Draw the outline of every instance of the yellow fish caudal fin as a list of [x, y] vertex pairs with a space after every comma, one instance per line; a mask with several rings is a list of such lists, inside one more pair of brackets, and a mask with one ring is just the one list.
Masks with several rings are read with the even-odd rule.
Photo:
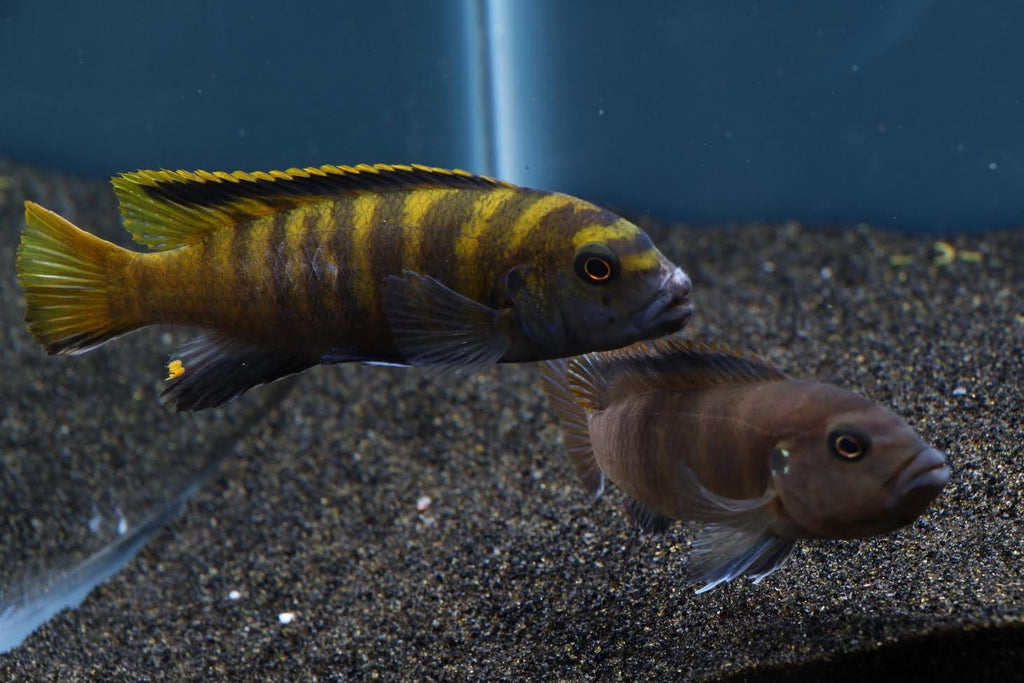
[[26, 296], [26, 323], [31, 334], [51, 354], [71, 355], [84, 352], [136, 327], [127, 317], [123, 308], [112, 304], [110, 294], [112, 278], [119, 278], [132, 253], [80, 229], [58, 215], [32, 202], [26, 202], [26, 226], [17, 250], [16, 267], [17, 276]]

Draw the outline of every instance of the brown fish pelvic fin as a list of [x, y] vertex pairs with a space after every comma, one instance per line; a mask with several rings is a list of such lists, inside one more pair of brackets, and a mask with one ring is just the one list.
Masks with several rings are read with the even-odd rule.
[[17, 278], [25, 291], [27, 327], [34, 338], [52, 354], [76, 354], [85, 352], [119, 335], [143, 325], [127, 307], [114, 300], [114, 293], [121, 287], [125, 269], [133, 256], [131, 252], [80, 229], [59, 215], [27, 200], [24, 205], [26, 226], [17, 249], [16, 266]]
[[548, 360], [542, 367], [542, 382], [547, 392], [550, 404], [559, 420], [563, 436], [563, 441], [568, 452], [570, 462], [577, 475], [587, 490], [595, 499], [601, 496], [604, 490], [605, 476], [598, 465], [592, 449], [586, 413], [570, 393], [566, 375], [567, 359]]
[[695, 593], [701, 593], [711, 590], [718, 585], [744, 575], [750, 578], [756, 583], [783, 566], [795, 546], [796, 540], [777, 536], [767, 531], [767, 526], [752, 520], [751, 523], [737, 526], [726, 524], [713, 524], [702, 529], [695, 540], [686, 566], [689, 580], [703, 584]]
[[616, 401], [627, 397], [659, 390], [676, 390], [704, 388], [722, 385], [784, 380], [787, 376], [769, 362], [752, 355], [745, 355], [726, 348], [672, 338], [637, 343], [618, 350], [590, 353], [572, 360], [568, 370], [569, 380], [575, 394], [587, 409], [602, 410]]
[[738, 576], [745, 574], [757, 582], [783, 565], [796, 541], [778, 536], [769, 531], [776, 518], [770, 507], [777, 495], [771, 482], [760, 497], [748, 499], [734, 499], [719, 495], [703, 486], [689, 467], [680, 464], [676, 495], [684, 502], [682, 516], [685, 520], [703, 522], [704, 526], [696, 537], [687, 567], [690, 579], [705, 584], [696, 592], [704, 592]]
[[190, 411], [216, 407], [254, 387], [303, 371], [317, 364], [318, 360], [251, 347], [217, 335], [208, 335], [188, 342], [172, 356], [168, 366], [167, 386], [161, 396], [163, 400], [173, 404], [178, 411]]

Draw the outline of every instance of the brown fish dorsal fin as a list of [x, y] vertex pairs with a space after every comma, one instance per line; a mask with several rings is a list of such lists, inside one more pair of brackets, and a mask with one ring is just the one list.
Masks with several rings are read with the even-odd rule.
[[542, 381], [548, 395], [549, 403], [558, 417], [562, 431], [564, 444], [568, 453], [571, 465], [589, 493], [596, 499], [602, 495], [604, 489], [605, 477], [596, 460], [590, 438], [587, 415], [571, 394], [566, 376], [566, 359], [547, 360], [542, 369]]
[[264, 172], [228, 172], [145, 170], [121, 174], [112, 180], [126, 226], [135, 241], [157, 250], [168, 249], [195, 242], [211, 230], [302, 205], [354, 193], [399, 191], [426, 188], [511, 188], [507, 183], [457, 169], [449, 170], [418, 165], [361, 165], [355, 166], [325, 166]]
[[681, 390], [707, 388], [716, 386], [776, 381], [786, 379], [786, 375], [771, 363], [751, 354], [743, 354], [724, 347], [675, 339], [663, 339], [651, 342], [642, 342], [617, 350], [592, 353], [572, 359], [568, 366], [568, 377], [573, 393], [582, 406], [590, 410], [603, 410], [618, 400], [632, 396], [659, 390]]

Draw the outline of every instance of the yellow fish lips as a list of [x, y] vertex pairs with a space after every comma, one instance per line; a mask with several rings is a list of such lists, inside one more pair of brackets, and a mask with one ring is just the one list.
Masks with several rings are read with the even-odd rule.
[[691, 280], [681, 268], [675, 266], [667, 274], [653, 299], [631, 314], [631, 318], [637, 329], [644, 330], [658, 336], [678, 331], [686, 325], [693, 312], [693, 307], [688, 298], [692, 285]]
[[928, 447], [923, 449], [907, 460], [888, 482], [892, 489], [889, 506], [899, 526], [908, 524], [918, 517], [938, 495], [950, 477], [950, 470], [942, 453], [936, 449]]

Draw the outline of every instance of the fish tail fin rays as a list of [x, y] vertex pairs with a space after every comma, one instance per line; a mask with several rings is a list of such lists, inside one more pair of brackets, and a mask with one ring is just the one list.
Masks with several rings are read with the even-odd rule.
[[598, 465], [593, 452], [586, 415], [571, 393], [566, 375], [568, 362], [566, 359], [550, 360], [543, 365], [542, 380], [552, 407], [560, 421], [564, 443], [574, 470], [590, 494], [596, 499], [603, 494], [605, 483], [605, 476]]
[[317, 364], [318, 360], [290, 354], [251, 348], [216, 335], [209, 335], [189, 341], [174, 355], [168, 365], [167, 386], [161, 396], [162, 400], [173, 405], [177, 411], [194, 411], [218, 406], [254, 387], [303, 371]]
[[26, 298], [26, 323], [31, 334], [50, 354], [71, 355], [83, 353], [142, 325], [141, 321], [133, 319], [128, 311], [111, 300], [112, 285], [121, 277], [132, 253], [79, 228], [57, 214], [31, 201], [25, 201], [26, 226], [17, 249], [16, 272]]

